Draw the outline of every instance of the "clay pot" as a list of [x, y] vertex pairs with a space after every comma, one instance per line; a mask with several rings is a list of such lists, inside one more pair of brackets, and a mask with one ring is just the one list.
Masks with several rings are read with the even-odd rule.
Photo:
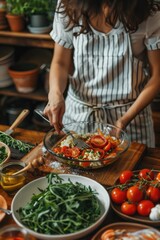
[[17, 63], [11, 66], [10, 66], [8, 70], [9, 74], [13, 80], [13, 81], [18, 92], [25, 93], [33, 92], [36, 88], [37, 86], [37, 82], [39, 74], [39, 68], [36, 64], [28, 63]]
[[19, 32], [23, 31], [25, 27], [25, 23], [24, 16], [18, 15], [6, 14], [6, 17], [8, 21], [8, 23], [10, 27], [11, 31], [18, 32]]

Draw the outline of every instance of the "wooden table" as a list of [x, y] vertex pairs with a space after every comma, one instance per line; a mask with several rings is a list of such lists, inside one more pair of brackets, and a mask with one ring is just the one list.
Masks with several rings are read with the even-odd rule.
[[[151, 169], [160, 170], [160, 148], [147, 148], [141, 160], [138, 164], [135, 169], [149, 168]], [[38, 144], [42, 141], [45, 134], [44, 132], [34, 131], [17, 128], [15, 131], [13, 136], [18, 139], [29, 142], [34, 144]], [[104, 225], [115, 222], [122, 221], [124, 221], [114, 214], [113, 213], [111, 209], [110, 211], [110, 217], [106, 219], [104, 223], [102, 224]], [[0, 186], [0, 194], [4, 196], [7, 201], [8, 207], [9, 210], [11, 204], [12, 198], [12, 196], [8, 195]], [[0, 227], [5, 226], [9, 224], [14, 223], [12, 216], [6, 216], [0, 224]], [[1, 125], [0, 126], [0, 131], [5, 131], [8, 127], [9, 126]], [[86, 240], [90, 240], [92, 236], [88, 236], [86, 239]], [[84, 237], [83, 240], [85, 240]], [[33, 178], [35, 177], [34, 175]]]

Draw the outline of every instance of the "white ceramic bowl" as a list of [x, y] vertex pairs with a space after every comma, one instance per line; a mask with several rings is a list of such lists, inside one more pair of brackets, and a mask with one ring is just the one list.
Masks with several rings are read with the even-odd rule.
[[1, 162], [0, 160], [0, 166], [8, 161], [11, 155], [11, 151], [9, 147], [4, 143], [0, 141], [0, 150], [3, 146], [5, 148], [6, 154], [7, 154], [5, 159], [1, 160], [0, 158]]
[[68, 182], [70, 178], [73, 183], [77, 182], [81, 183], [86, 186], [89, 186], [98, 193], [97, 196], [100, 202], [101, 210], [101, 215], [99, 219], [93, 224], [87, 228], [77, 232], [69, 234], [58, 235], [50, 235], [38, 233], [30, 229], [23, 225], [20, 219], [19, 213], [16, 211], [20, 208], [26, 206], [27, 203], [30, 202], [31, 198], [33, 194], [37, 194], [41, 192], [37, 189], [39, 188], [43, 190], [44, 189], [48, 186], [48, 182], [46, 177], [43, 177], [35, 180], [29, 183], [19, 190], [14, 197], [11, 205], [11, 209], [13, 217], [16, 223], [20, 226], [26, 229], [32, 235], [38, 238], [38, 239], [53, 240], [73, 240], [81, 238], [87, 235], [96, 229], [103, 221], [106, 217], [109, 209], [110, 207], [110, 198], [108, 193], [104, 187], [102, 185], [95, 181], [89, 178], [81, 176], [70, 174], [59, 174], [59, 175], [63, 180], [63, 182]]

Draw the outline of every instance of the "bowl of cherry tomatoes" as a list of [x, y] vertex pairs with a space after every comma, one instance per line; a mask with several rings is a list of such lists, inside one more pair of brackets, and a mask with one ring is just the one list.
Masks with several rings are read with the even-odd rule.
[[[111, 201], [111, 205], [114, 211], [121, 217], [130, 221], [134, 221], [147, 224], [149, 225], [158, 226], [160, 225], [160, 172], [152, 169], [145, 168], [137, 171], [126, 170], [121, 173], [115, 185], [109, 189], [110, 193]], [[153, 216], [153, 211], [155, 212], [156, 216]], [[156, 211], [155, 207], [157, 209], [157, 213]]]
[[[62, 163], [75, 167], [86, 169], [95, 169], [105, 167], [110, 164], [118, 160], [122, 154], [126, 151], [130, 145], [130, 140], [126, 132], [112, 125], [106, 123], [96, 122], [89, 122], [75, 122], [68, 124], [64, 125], [64, 129], [58, 134], [53, 128], [48, 132], [44, 138], [44, 145], [48, 152], [52, 154], [56, 160]], [[83, 141], [88, 147], [80, 147], [76, 144], [75, 139]], [[69, 131], [71, 134], [70, 136]]]

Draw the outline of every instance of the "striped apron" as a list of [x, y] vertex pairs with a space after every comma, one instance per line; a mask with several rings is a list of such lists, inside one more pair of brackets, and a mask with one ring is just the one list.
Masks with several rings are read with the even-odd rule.
[[[125, 33], [122, 26], [118, 29], [114, 29], [108, 34], [101, 33], [94, 30], [93, 33], [83, 34], [73, 38], [74, 52], [74, 71], [73, 75], [69, 77], [69, 84], [68, 93], [66, 99], [66, 110], [63, 119], [64, 124], [76, 121], [94, 121], [105, 122], [114, 125], [119, 118], [125, 114], [125, 113], [130, 107], [138, 96], [146, 83], [148, 79], [144, 70], [143, 62], [133, 56], [130, 37], [129, 33]], [[148, 106], [136, 116], [128, 126], [126, 130], [132, 141], [134, 141], [146, 144], [150, 147], [155, 147], [155, 141], [152, 117], [152, 112], [150, 106]]]

